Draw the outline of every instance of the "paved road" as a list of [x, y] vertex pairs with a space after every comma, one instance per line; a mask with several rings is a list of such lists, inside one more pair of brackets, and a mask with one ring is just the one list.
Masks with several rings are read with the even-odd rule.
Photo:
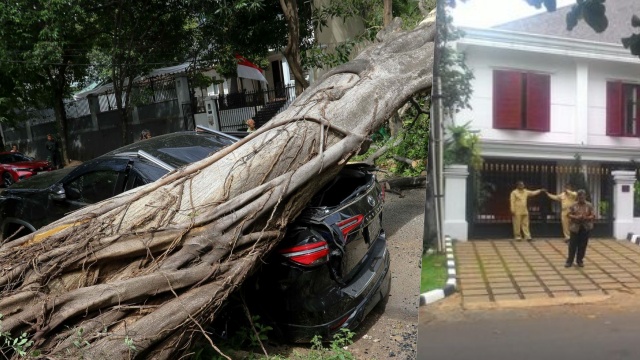
[[533, 303], [544, 302], [548, 305], [555, 303], [580, 302], [587, 300], [597, 299], [620, 290], [633, 291], [640, 289], [640, 247], [627, 241], [618, 241], [610, 239], [590, 239], [584, 268], [564, 268], [567, 246], [561, 239], [542, 239], [531, 243], [506, 240], [493, 240], [466, 242], [455, 242], [454, 249], [456, 262], [458, 286], [465, 307], [490, 307], [505, 305], [527, 306]]
[[418, 359], [441, 360], [512, 359], [524, 360], [543, 359], [582, 360], [640, 359], [640, 343], [637, 339], [640, 320], [640, 247], [628, 242], [603, 239], [594, 239], [590, 242], [584, 268], [563, 268], [566, 245], [559, 239], [543, 239], [534, 243], [492, 240], [453, 244], [458, 274], [458, 293], [442, 301], [422, 307], [418, 329]]
[[460, 301], [458, 296], [446, 299], [445, 303], [426, 306], [421, 308], [419, 330], [418, 359], [440, 360], [514, 359], [523, 360], [536, 359], [591, 360], [636, 359], [640, 358], [640, 343], [637, 338], [640, 321], [640, 299], [637, 295], [625, 294], [618, 294], [607, 300], [592, 304], [553, 306], [513, 309], [478, 310], [474, 311], [464, 310], [457, 306]]
[[392, 358], [400, 360], [416, 359], [416, 351], [420, 278], [420, 266], [426, 194], [424, 189], [403, 190], [403, 197], [387, 192], [384, 209], [383, 222], [388, 241], [388, 247], [391, 257], [391, 265], [392, 279], [390, 296], [385, 308], [378, 307], [372, 311], [358, 329], [354, 343], [350, 348], [357, 359], [375, 359], [380, 360]]

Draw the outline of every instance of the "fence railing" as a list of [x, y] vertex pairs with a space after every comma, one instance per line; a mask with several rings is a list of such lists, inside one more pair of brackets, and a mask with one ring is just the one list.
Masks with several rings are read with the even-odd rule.
[[74, 118], [81, 118], [79, 117], [90, 115], [90, 109], [88, 100], [86, 98], [78, 100], [73, 100], [65, 101], [65, 107], [67, 118], [73, 119]]
[[[611, 206], [612, 182], [609, 168], [601, 166], [571, 166], [546, 163], [520, 163], [492, 162], [484, 162], [481, 169], [471, 177], [470, 199], [469, 208], [472, 222], [479, 223], [502, 223], [511, 222], [510, 203], [510, 195], [517, 181], [524, 181], [526, 188], [531, 190], [544, 189], [553, 194], [561, 193], [564, 184], [571, 183], [580, 173], [583, 178], [584, 185], [572, 184], [576, 186], [584, 186], [596, 211], [599, 221], [609, 221]], [[531, 221], [555, 222], [560, 220], [561, 207], [558, 202], [552, 200], [544, 194], [528, 198], [528, 208]]]
[[246, 119], [253, 118], [259, 126], [287, 108], [296, 99], [295, 86], [286, 87], [233, 94], [221, 95], [216, 99], [216, 103], [221, 130], [226, 131], [236, 131], [246, 129]]
[[247, 92], [245, 91], [237, 93], [227, 94], [221, 94], [217, 100], [219, 111], [243, 107], [250, 107], [263, 106], [271, 102], [279, 100], [284, 100], [289, 103], [295, 99], [295, 86], [289, 86], [275, 89], [261, 90]]

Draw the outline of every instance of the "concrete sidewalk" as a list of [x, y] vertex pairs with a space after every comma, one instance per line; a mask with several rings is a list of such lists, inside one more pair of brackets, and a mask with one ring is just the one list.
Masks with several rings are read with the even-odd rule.
[[564, 269], [567, 247], [562, 239], [542, 239], [531, 242], [517, 242], [510, 240], [478, 240], [467, 242], [454, 242], [454, 250], [457, 272], [458, 290], [462, 296], [463, 306], [467, 308], [472, 307], [512, 306], [548, 305], [564, 303], [576, 303], [596, 301], [608, 298], [610, 294], [617, 291], [636, 292], [640, 287], [640, 246], [626, 241], [619, 241], [608, 239], [591, 239], [587, 251], [584, 268], [573, 267]]

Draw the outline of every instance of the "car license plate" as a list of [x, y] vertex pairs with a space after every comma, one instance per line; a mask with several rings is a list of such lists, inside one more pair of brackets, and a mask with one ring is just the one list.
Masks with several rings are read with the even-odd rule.
[[376, 215], [368, 226], [368, 230], [370, 242], [371, 243], [375, 241], [379, 234], [381, 229], [380, 219], [379, 219], [378, 215]]

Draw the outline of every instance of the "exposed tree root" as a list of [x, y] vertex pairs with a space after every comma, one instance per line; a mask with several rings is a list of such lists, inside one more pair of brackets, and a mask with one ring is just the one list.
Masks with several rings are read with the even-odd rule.
[[260, 261], [283, 238], [286, 225], [295, 218], [319, 189], [334, 177], [351, 156], [359, 152], [371, 134], [415, 94], [430, 90], [432, 79], [434, 25], [428, 24], [409, 32], [390, 32], [386, 41], [369, 47], [353, 62], [335, 69], [299, 96], [289, 108], [250, 136], [201, 161], [174, 171], [157, 181], [70, 214], [30, 235], [0, 245], [0, 312], [3, 316], [2, 330], [13, 334], [28, 333], [45, 358], [129, 359], [134, 358], [172, 359], [187, 350], [193, 336], [201, 336], [205, 325], [211, 323], [230, 293], [237, 289]]

